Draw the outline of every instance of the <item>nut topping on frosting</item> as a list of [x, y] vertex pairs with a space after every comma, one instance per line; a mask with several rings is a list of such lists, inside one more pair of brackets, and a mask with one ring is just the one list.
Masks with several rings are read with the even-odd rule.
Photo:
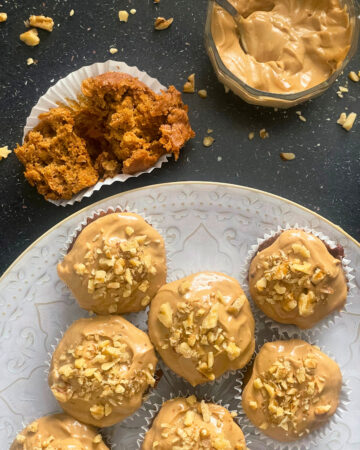
[[108, 450], [108, 447], [103, 442], [101, 434], [98, 434], [95, 428], [83, 424], [71, 417], [65, 414], [55, 414], [40, 418], [30, 424], [20, 433], [16, 437], [9, 450], [58, 450], [62, 449], [101, 450]]
[[279, 341], [265, 344], [256, 358], [252, 375], [243, 393], [243, 407], [250, 420], [271, 437], [283, 441], [290, 441], [299, 439], [318, 427], [334, 413], [337, 407], [341, 385], [341, 374], [337, 364], [317, 348], [301, 340], [291, 340], [287, 341]]
[[146, 307], [157, 290], [166, 280], [165, 252], [163, 240], [157, 232], [138, 215], [127, 213], [114, 213], [103, 216], [86, 226], [75, 241], [73, 247], [58, 266], [58, 272], [60, 277], [70, 288], [82, 307], [100, 314], [136, 312]]
[[199, 403], [194, 395], [187, 398], [178, 398], [169, 400], [163, 404], [149, 431], [147, 432], [144, 442], [142, 446], [142, 450], [165, 450], [170, 448], [173, 450], [212, 449], [221, 450], [246, 450], [246, 445], [243, 433], [238, 425], [234, 422], [232, 414], [226, 409], [216, 404], [207, 403], [203, 400]]
[[346, 280], [341, 265], [341, 261], [331, 255], [322, 241], [313, 235], [300, 230], [288, 230], [281, 233], [274, 243], [257, 254], [251, 263], [249, 274], [250, 292], [256, 304], [268, 315], [275, 320], [284, 323], [293, 323], [302, 328], [309, 328], [330, 312], [343, 306], [347, 293]]
[[206, 272], [193, 275], [162, 287], [152, 302], [149, 317], [149, 333], [151, 338], [165, 362], [171, 368], [194, 385], [214, 380], [227, 370], [243, 367], [249, 361], [254, 349], [254, 323], [248, 301], [239, 284], [232, 278], [222, 274]]
[[81, 319], [75, 322], [67, 331], [54, 353], [49, 378], [50, 387], [55, 397], [66, 411], [85, 423], [101, 426], [109, 426], [121, 420], [136, 410], [141, 404], [142, 395], [149, 386], [153, 386], [155, 382], [154, 375], [156, 363], [155, 354], [146, 334], [141, 331], [119, 316], [103, 317], [99, 316], [91, 319]]

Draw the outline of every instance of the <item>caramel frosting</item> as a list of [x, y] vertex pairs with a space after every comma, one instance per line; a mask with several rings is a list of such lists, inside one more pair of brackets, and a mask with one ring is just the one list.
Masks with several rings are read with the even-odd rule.
[[335, 361], [315, 347], [302, 340], [294, 339], [293, 340], [269, 342], [263, 346], [256, 357], [251, 377], [243, 392], [242, 399], [242, 405], [246, 414], [253, 424], [271, 438], [281, 441], [292, 441], [302, 438], [328, 421], [337, 409], [342, 382], [342, 376], [339, 368]]
[[341, 261], [331, 255], [324, 243], [317, 237], [310, 233], [295, 229], [282, 231], [276, 240], [268, 247], [258, 252], [251, 262], [249, 272], [249, 284], [251, 296], [256, 304], [267, 316], [280, 323], [293, 324], [303, 329], [311, 328], [326, 316], [336, 310], [340, 310], [344, 306], [347, 295], [347, 284]]
[[132, 213], [111, 213], [103, 216], [88, 224], [77, 237], [72, 247], [62, 262], [58, 264], [58, 274], [60, 278], [70, 289], [81, 307], [99, 314], [105, 315], [110, 313], [121, 314], [139, 311], [146, 308], [157, 291], [166, 281], [166, 256], [164, 242], [160, 234], [139, 215]]
[[254, 322], [249, 303], [238, 282], [233, 278], [221, 273], [211, 272], [200, 272], [170, 283], [163, 286], [152, 301], [149, 314], [149, 335], [157, 350], [167, 366], [194, 386], [213, 380], [221, 376], [226, 371], [239, 369], [245, 366], [250, 359], [254, 351]]
[[101, 434], [98, 433], [95, 428], [82, 424], [73, 418], [65, 414], [55, 414], [40, 418], [28, 425], [22, 432], [17, 435], [15, 440], [9, 450], [41, 450], [43, 449], [50, 450], [108, 450], [108, 447], [103, 442]]
[[304, 0], [300, 1], [278, 0], [229, 0], [239, 13], [238, 27], [230, 14], [217, 5], [213, 8], [211, 27], [212, 36], [220, 57], [227, 69], [248, 85], [259, 90], [274, 93], [285, 94], [301, 92], [324, 82], [340, 67], [350, 48], [352, 29], [348, 12], [341, 4], [339, 0]]
[[55, 397], [65, 411], [77, 419], [85, 423], [101, 427], [110, 426], [121, 421], [135, 412], [141, 406], [144, 392], [155, 383], [154, 374], [157, 361], [153, 347], [146, 333], [140, 330], [120, 316], [98, 316], [93, 318], [77, 320], [68, 328], [53, 354], [51, 364], [49, 376], [49, 385]]
[[142, 446], [142, 450], [166, 450], [170, 449], [177, 450], [198, 450], [207, 449], [230, 450], [246, 450], [245, 438], [241, 429], [233, 420], [233, 415], [225, 408], [219, 405], [210, 403], [198, 402], [194, 395], [187, 398], [177, 398], [167, 401], [163, 404], [150, 429], [147, 433]]

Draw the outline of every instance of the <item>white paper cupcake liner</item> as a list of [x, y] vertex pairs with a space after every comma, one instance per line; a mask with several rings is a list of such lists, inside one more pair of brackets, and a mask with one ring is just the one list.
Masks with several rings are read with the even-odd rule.
[[256, 322], [266, 324], [272, 331], [280, 333], [287, 333], [290, 337], [294, 334], [300, 333], [317, 333], [323, 331], [332, 327], [335, 323], [347, 309], [350, 304], [353, 295], [352, 291], [354, 287], [352, 280], [354, 279], [353, 270], [351, 266], [351, 261], [345, 257], [342, 260], [342, 266], [347, 280], [348, 292], [345, 305], [341, 311], [335, 311], [324, 318], [310, 329], [303, 330], [295, 325], [289, 324], [284, 324], [275, 321], [262, 312], [260, 308], [255, 304], [250, 295], [248, 279], [248, 271], [252, 260], [258, 251], [259, 246], [264, 242], [282, 232], [289, 229], [300, 229], [312, 234], [328, 244], [330, 248], [335, 248], [337, 243], [321, 232], [304, 226], [286, 224], [285, 226], [278, 226], [276, 230], [269, 231], [261, 238], [257, 238], [257, 244], [252, 245], [249, 251], [243, 268], [241, 272], [241, 278], [240, 282], [253, 307], [253, 312]]
[[[59, 103], [67, 104], [69, 100], [76, 100], [81, 91], [81, 84], [83, 80], [111, 71], [122, 72], [137, 78], [155, 92], [160, 94], [161, 90], [168, 90], [156, 79], [151, 77], [145, 72], [140, 70], [135, 66], [129, 66], [123, 62], [109, 60], [103, 63], [95, 63], [89, 66], [85, 66], [73, 72], [61, 79], [46, 92], [32, 109], [24, 127], [23, 141], [28, 132], [32, 130], [39, 122], [38, 116], [42, 113], [48, 112], [50, 108], [56, 108]], [[167, 161], [170, 155], [163, 155], [153, 166], [145, 170], [132, 175], [128, 174], [119, 174], [111, 178], [107, 178], [102, 181], [98, 181], [95, 185], [83, 190], [75, 195], [69, 200], [47, 200], [58, 206], [72, 205], [76, 202], [80, 202], [85, 197], [90, 197], [94, 192], [99, 190], [104, 185], [110, 185], [115, 182], [123, 182], [132, 177], [137, 177], [142, 174], [146, 173], [150, 173], [155, 169], [161, 167], [163, 163]]]
[[[237, 404], [237, 408], [239, 420], [244, 433], [246, 432], [250, 437], [250, 440], [261, 442], [267, 448], [274, 450], [312, 450], [316, 448], [320, 448], [322, 438], [329, 434], [334, 426], [341, 420], [341, 416], [347, 411], [347, 407], [350, 401], [351, 390], [347, 380], [342, 379], [342, 385], [339, 397], [339, 403], [335, 413], [330, 417], [328, 421], [305, 437], [293, 442], [282, 442], [272, 439], [266, 435], [251, 422], [245, 413], [242, 407], [242, 400], [243, 380], [241, 377], [238, 382], [236, 389], [238, 393], [235, 397]], [[292, 333], [289, 335], [286, 331], [280, 335], [273, 335], [272, 339], [267, 339], [262, 343], [258, 343], [255, 354], [255, 358], [263, 345], [267, 342], [271, 342], [279, 340], [300, 339], [305, 341], [313, 345], [317, 345], [315, 335], [315, 333], [298, 331], [298, 333]], [[326, 347], [322, 345], [319, 349], [335, 361], [337, 360]]]
[[[142, 445], [146, 434], [151, 427], [153, 422], [161, 408], [164, 403], [169, 400], [180, 397], [188, 397], [192, 395], [196, 396], [198, 401], [204, 400], [207, 403], [212, 403], [217, 404], [227, 409], [231, 412], [235, 412], [237, 416], [234, 417], [234, 421], [241, 427], [241, 426], [237, 420], [238, 415], [239, 414], [237, 410], [231, 407], [229, 403], [224, 402], [212, 395], [207, 394], [203, 395], [197, 395], [190, 391], [184, 390], [180, 390], [176, 393], [172, 392], [167, 396], [163, 396], [159, 398], [157, 402], [155, 402], [149, 410], [147, 415], [145, 418], [145, 422], [142, 426], [137, 440], [137, 444], [136, 449], [141, 450]], [[250, 442], [250, 435], [243, 430], [242, 429], [246, 442], [248, 446]]]
[[[68, 252], [77, 237], [84, 228], [91, 222], [95, 220], [103, 214], [113, 213], [118, 211], [121, 212], [128, 212], [138, 214], [162, 236], [164, 240], [165, 249], [166, 253], [167, 275], [168, 276], [171, 265], [171, 259], [169, 255], [171, 252], [171, 246], [167, 241], [166, 234], [158, 222], [154, 217], [144, 214], [136, 209], [125, 207], [119, 205], [114, 207], [110, 207], [107, 209], [98, 209], [91, 212], [74, 228], [69, 231], [64, 245], [60, 252], [60, 262]], [[148, 324], [147, 324], [149, 305], [145, 309], [134, 313], [123, 314], [124, 318], [143, 331], [148, 332]], [[69, 288], [67, 288], [70, 296], [75, 300]]]

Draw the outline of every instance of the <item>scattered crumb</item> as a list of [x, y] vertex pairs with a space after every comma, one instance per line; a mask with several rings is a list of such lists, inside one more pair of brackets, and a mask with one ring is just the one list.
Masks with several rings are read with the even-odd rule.
[[73, 16], [75, 12], [74, 9], [71, 9], [69, 15], [71, 18]]
[[281, 158], [284, 160], [289, 161], [295, 159], [295, 154], [293, 153], [284, 152], [280, 153]]
[[359, 82], [360, 80], [359, 75], [355, 73], [357, 72], [351, 71], [348, 76], [350, 80], [352, 80], [354, 82]]
[[137, 12], [135, 8], [132, 8], [130, 11], [130, 13], [133, 15], [137, 13], [135, 12]]
[[339, 91], [343, 93], [344, 92], [349, 92], [348, 88], [343, 86], [339, 86]]
[[198, 92], [199, 97], [203, 99], [205, 99], [207, 96], [207, 91], [204, 89], [200, 90]]
[[118, 49], [116, 48], [110, 48], [109, 51], [111, 54], [114, 54], [118, 52]]
[[3, 12], [1, 12], [0, 15], [0, 23], [3, 22], [5, 22], [7, 19], [8, 18], [7, 13]]
[[215, 139], [211, 136], [207, 136], [205, 137], [204, 137], [203, 141], [203, 145], [206, 147], [210, 147], [213, 143]]
[[265, 128], [261, 129], [259, 132], [260, 138], [264, 139], [269, 138], [269, 134], [266, 130]]
[[167, 29], [173, 22], [174, 19], [172, 18], [166, 19], [163, 17], [158, 17], [157, 19], [156, 17], [154, 24], [154, 28], [159, 31]]
[[299, 116], [301, 116], [302, 112], [301, 114], [301, 111], [296, 111], [296, 114]]
[[0, 147], [0, 160], [5, 159], [6, 159], [11, 152], [11, 150], [8, 150], [8, 146], [3, 146], [5, 147]]
[[302, 122], [306, 122], [307, 120], [304, 116], [300, 115], [299, 118]]
[[250, 132], [248, 135], [248, 139], [250, 140], [254, 139], [255, 135], [255, 133], [254, 132]]
[[160, 0], [154, 0], [154, 3], [160, 3]]
[[128, 12], [124, 10], [120, 10], [118, 14], [119, 20], [122, 22], [127, 22], [128, 20], [129, 14]]
[[38, 36], [38, 31], [34, 28], [20, 34], [20, 40], [24, 42], [26, 45], [31, 46], [35, 46], [39, 44], [40, 43], [40, 39]]
[[214, 130], [209, 128], [207, 131], [208, 134], [211, 134], [213, 131]]
[[27, 61], [27, 65], [31, 65], [34, 64], [34, 59], [32, 58], [28, 58]]
[[50, 17], [46, 17], [42, 15], [37, 16], [32, 14], [29, 18], [29, 22], [30, 26], [42, 29], [47, 31], [52, 32], [54, 27], [54, 22], [52, 18]]
[[188, 77], [188, 81], [184, 84], [183, 88], [183, 92], [186, 93], [194, 93], [195, 91], [195, 72]]
[[337, 121], [337, 123], [341, 125], [345, 130], [350, 131], [352, 128], [354, 124], [357, 117], [357, 114], [353, 112], [348, 114], [348, 115], [344, 112], [342, 113], [341, 113], [339, 118]]
[[217, 160], [219, 163], [222, 159], [222, 157], [220, 156], [219, 157], [218, 155]]

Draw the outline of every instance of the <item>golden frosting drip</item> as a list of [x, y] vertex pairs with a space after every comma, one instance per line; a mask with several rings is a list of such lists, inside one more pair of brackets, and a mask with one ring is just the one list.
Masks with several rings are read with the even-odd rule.
[[239, 32], [232, 17], [219, 6], [214, 6], [212, 15], [211, 32], [220, 57], [228, 70], [248, 85], [261, 91], [283, 94], [301, 92], [324, 82], [340, 67], [350, 48], [352, 28], [346, 8], [342, 7], [339, 0], [303, 0], [299, 1], [279, 0], [230, 0], [240, 15]]
[[58, 264], [58, 274], [60, 278], [70, 289], [81, 307], [99, 314], [105, 315], [110, 313], [121, 314], [139, 311], [146, 308], [157, 291], [166, 281], [166, 258], [164, 242], [160, 234], [139, 215], [131, 213], [111, 213], [97, 219], [86, 226], [76, 239], [73, 246], [62, 262]]
[[121, 421], [133, 413], [141, 406], [144, 392], [155, 383], [154, 376], [157, 361], [153, 347], [146, 333], [140, 330], [120, 316], [99, 316], [89, 319], [79, 319], [68, 328], [53, 354], [49, 376], [49, 385], [55, 397], [65, 411], [82, 422], [101, 427], [110, 426]]
[[271, 438], [281, 441], [293, 441], [305, 436], [328, 421], [337, 409], [342, 381], [342, 377], [339, 367], [332, 359], [315, 347], [302, 340], [293, 339], [288, 341], [279, 341], [267, 343], [263, 346], [256, 357], [251, 377], [243, 391], [242, 404], [244, 411], [253, 424]]
[[250, 359], [254, 351], [254, 321], [248, 301], [238, 282], [233, 278], [220, 273], [210, 272], [201, 272], [170, 283], [163, 286], [152, 301], [149, 314], [149, 335], [157, 350], [166, 364], [175, 372], [190, 382], [193, 386], [213, 380], [219, 377], [228, 370], [234, 370], [244, 367]]
[[73, 418], [65, 414], [55, 414], [40, 418], [28, 425], [22, 432], [18, 434], [10, 448], [10, 450], [81, 450], [108, 450], [108, 448], [104, 443], [100, 434], [93, 427], [82, 424]]
[[178, 398], [166, 401], [162, 406], [150, 429], [146, 434], [144, 442], [142, 446], [142, 450], [203, 450], [207, 449], [226, 450], [246, 450], [246, 445], [244, 436], [240, 427], [234, 422], [232, 414], [225, 408], [219, 405], [196, 400], [195, 395], [187, 398]]
[[329, 314], [336, 310], [340, 310], [344, 306], [347, 295], [347, 284], [341, 261], [331, 255], [323, 242], [315, 236], [300, 230], [294, 229], [283, 231], [271, 245], [258, 253], [251, 262], [249, 272], [249, 284], [251, 296], [256, 304], [267, 316], [280, 323], [293, 324], [303, 329], [310, 328]]

